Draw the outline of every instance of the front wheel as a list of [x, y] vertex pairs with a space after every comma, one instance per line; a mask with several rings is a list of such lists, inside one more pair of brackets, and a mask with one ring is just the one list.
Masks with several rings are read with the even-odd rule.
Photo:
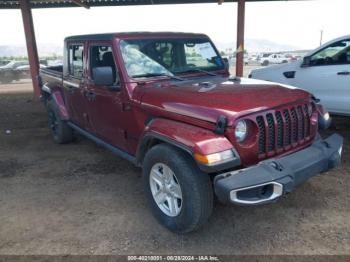
[[198, 169], [191, 157], [182, 151], [169, 145], [163, 144], [159, 144], [152, 148], [146, 155], [143, 167], [144, 187], [152, 211], [155, 217], [166, 227], [170, 230], [177, 233], [187, 233], [197, 229], [205, 223], [211, 215], [213, 207], [213, 192], [211, 182], [209, 176]]

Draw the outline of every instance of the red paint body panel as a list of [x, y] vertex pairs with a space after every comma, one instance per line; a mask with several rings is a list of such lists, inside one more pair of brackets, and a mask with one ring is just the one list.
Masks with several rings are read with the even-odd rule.
[[203, 155], [206, 155], [232, 149], [232, 145], [228, 139], [225, 136], [216, 134], [209, 130], [180, 122], [166, 119], [155, 119], [147, 126], [145, 130], [145, 134], [148, 132], [153, 132], [176, 142], [182, 144], [188, 148], [193, 152], [199, 153]]
[[[242, 164], [246, 166], [255, 164], [263, 159], [279, 156], [291, 153], [307, 146], [315, 139], [317, 128], [317, 123], [310, 128], [310, 135], [304, 139], [290, 146], [264, 153], [259, 152], [259, 134], [256, 120], [259, 115], [275, 114], [277, 111], [310, 104], [312, 100], [310, 94], [302, 90], [273, 83], [241, 78], [233, 81], [228, 79], [228, 71], [224, 70], [216, 72], [219, 76], [211, 76], [202, 72], [194, 74], [182, 75], [187, 81], [177, 81], [171, 80], [166, 77], [150, 78], [146, 80], [136, 80], [129, 77], [126, 71], [119, 46], [120, 39], [143, 38], [207, 37], [199, 34], [165, 33], [131, 33], [127, 34], [115, 34], [110, 41], [103, 40], [99, 42], [111, 44], [120, 79], [121, 91], [117, 92], [110, 91], [105, 87], [94, 86], [89, 66], [89, 45], [97, 42], [85, 35], [85, 64], [83, 80], [74, 83], [77, 87], [76, 93], [81, 95], [81, 101], [73, 101], [62, 84], [74, 80], [69, 78], [67, 68], [67, 58], [64, 59], [65, 63], [63, 70], [63, 81], [58, 89], [56, 81], [50, 80], [44, 69], [42, 76], [51, 88], [61, 93], [54, 93], [64, 116], [69, 115], [69, 119], [105, 141], [135, 156], [144, 135], [148, 132], [153, 132], [185, 146], [195, 153], [210, 154], [223, 151], [234, 147], [240, 155]], [[236, 142], [234, 135], [234, 128], [239, 119], [245, 119], [251, 121], [251, 131], [247, 140], [243, 145]], [[226, 117], [228, 125], [224, 134], [220, 135], [214, 132], [216, 122], [221, 115]], [[96, 94], [96, 100], [88, 101], [83, 94], [90, 91]], [[82, 114], [86, 114], [88, 121], [82, 121]], [[57, 95], [65, 92], [65, 97]], [[268, 146], [269, 137], [265, 137]]]
[[226, 116], [229, 121], [228, 125], [232, 126], [236, 119], [244, 115], [277, 107], [284, 104], [293, 103], [297, 101], [306, 101], [310, 99], [309, 93], [299, 89], [289, 89], [267, 82], [256, 84], [256, 81], [244, 79], [239, 83], [235, 83], [224, 78], [212, 80], [213, 86], [208, 88], [202, 87], [198, 83], [188, 84], [179, 83], [170, 85], [168, 82], [159, 88], [154, 88], [153, 84], [144, 87], [144, 94], [142, 98], [142, 104], [148, 107], [155, 107], [160, 110], [210, 122], [215, 123], [220, 115]]

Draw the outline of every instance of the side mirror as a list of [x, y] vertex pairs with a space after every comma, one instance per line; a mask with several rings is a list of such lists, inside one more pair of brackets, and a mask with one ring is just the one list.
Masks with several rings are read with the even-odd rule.
[[225, 69], [229, 70], [229, 62], [228, 58], [222, 58], [222, 59], [224, 63]]
[[310, 65], [311, 61], [311, 57], [309, 56], [305, 56], [303, 59], [303, 61], [301, 65], [301, 67], [308, 67]]
[[112, 67], [96, 67], [92, 69], [92, 73], [94, 81], [96, 85], [105, 86], [113, 86], [114, 82], [113, 75]]

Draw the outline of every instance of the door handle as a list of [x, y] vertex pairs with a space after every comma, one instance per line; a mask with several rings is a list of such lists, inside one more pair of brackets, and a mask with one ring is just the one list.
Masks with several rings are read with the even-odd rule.
[[86, 91], [85, 94], [85, 98], [86, 96], [89, 101], [94, 101], [96, 97], [96, 94], [94, 92], [90, 91]]
[[338, 72], [337, 75], [350, 75], [350, 72], [348, 71], [341, 71], [343, 72]]

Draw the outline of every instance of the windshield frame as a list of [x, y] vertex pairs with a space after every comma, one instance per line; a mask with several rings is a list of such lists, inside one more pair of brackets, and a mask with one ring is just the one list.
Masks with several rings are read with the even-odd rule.
[[[125, 72], [125, 76], [131, 80], [138, 82], [154, 80], [156, 79], [161, 80], [167, 80], [175, 77], [171, 76], [177, 76], [182, 77], [182, 75], [195, 76], [200, 76], [204, 75], [208, 76], [208, 74], [200, 71], [196, 72], [195, 71], [191, 72], [182, 72], [184, 73], [173, 72], [166, 68], [170, 73], [169, 77], [165, 75], [156, 76], [141, 78], [134, 77], [131, 75], [129, 75], [123, 55], [123, 51], [121, 45], [123, 41], [126, 42], [132, 40], [161, 40], [168, 41], [175, 40], [192, 40], [199, 39], [209, 43], [213, 49], [215, 53], [221, 60], [223, 64], [222, 67], [213, 69], [209, 68], [205, 68], [204, 70], [217, 74], [221, 72], [226, 74], [227, 69], [225, 65], [224, 61], [220, 53], [215, 45], [209, 37], [205, 35], [200, 34], [196, 35], [181, 35], [183, 34], [165, 35], [167, 36], [161, 35], [156, 34], [154, 35], [132, 36], [120, 37], [117, 42], [118, 52], [120, 56], [120, 60], [122, 63], [123, 71]], [[202, 69], [202, 67], [194, 67], [194, 69], [198, 68]]]

